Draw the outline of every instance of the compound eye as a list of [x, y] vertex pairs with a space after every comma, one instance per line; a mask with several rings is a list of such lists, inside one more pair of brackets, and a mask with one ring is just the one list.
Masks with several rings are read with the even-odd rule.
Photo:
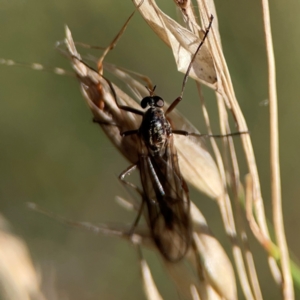
[[145, 108], [149, 105], [150, 97], [146, 97], [144, 98], [143, 98], [140, 104], [142, 108]]
[[157, 96], [154, 97], [155, 101], [155, 106], [159, 107], [163, 107], [164, 105], [164, 101], [161, 97]]

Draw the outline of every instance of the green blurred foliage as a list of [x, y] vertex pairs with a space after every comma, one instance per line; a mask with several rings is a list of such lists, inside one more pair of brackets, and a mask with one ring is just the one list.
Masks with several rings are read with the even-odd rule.
[[[116, 177], [128, 164], [112, 146], [98, 127], [93, 124], [91, 114], [84, 102], [75, 79], [13, 67], [0, 66], [0, 210], [11, 223], [15, 231], [27, 242], [36, 265], [41, 267], [45, 288], [59, 295], [58, 300], [64, 295], [69, 299], [138, 299], [143, 297], [136, 252], [129, 244], [115, 239], [91, 234], [68, 228], [26, 209], [26, 201], [35, 202], [51, 211], [75, 220], [84, 220], [96, 223], [105, 222], [131, 223], [135, 215], [122, 210], [113, 200], [116, 195], [127, 196]], [[64, 38], [64, 24], [69, 26], [75, 39], [89, 44], [107, 46], [134, 8], [131, 1], [86, 0], [82, 1], [60, 0], [47, 1], [29, 0], [0, 0], [0, 57], [26, 62], [38, 62], [51, 66], [60, 66], [70, 69], [68, 62], [54, 49], [55, 42]], [[268, 98], [266, 59], [262, 26], [260, 2], [218, 1], [216, 4], [224, 50], [232, 77], [236, 93], [250, 129], [260, 175], [267, 216], [272, 219], [269, 178], [269, 138], [268, 107], [261, 104]], [[300, 8], [300, 1], [283, 2], [278, 0], [271, 3], [272, 25], [277, 66], [283, 205], [287, 237], [290, 248], [295, 254], [300, 253], [300, 244], [295, 231], [300, 227], [298, 203], [300, 170], [298, 130], [300, 119], [296, 113], [300, 108], [298, 101], [297, 82], [300, 58], [298, 54], [300, 27], [300, 21], [297, 14]], [[157, 93], [169, 101], [176, 98], [180, 92], [183, 75], [177, 72], [171, 52], [154, 34], [137, 13], [115, 50], [111, 52], [106, 60], [149, 76], [157, 86]], [[192, 190], [192, 197], [204, 212], [209, 224], [227, 249], [229, 243], [223, 232], [217, 205]], [[280, 293], [274, 286], [265, 262], [265, 255], [255, 241], [253, 249], [259, 253], [257, 263], [263, 292], [267, 299], [280, 299]], [[199, 106], [194, 85], [189, 82], [183, 101], [179, 109], [204, 131], [203, 123], [197, 112]], [[176, 294], [156, 258], [149, 254], [159, 286], [166, 299], [173, 299]], [[207, 101], [215, 131], [219, 131], [213, 95], [205, 91]], [[160, 1], [171, 16], [176, 16], [176, 11], [172, 2]]]

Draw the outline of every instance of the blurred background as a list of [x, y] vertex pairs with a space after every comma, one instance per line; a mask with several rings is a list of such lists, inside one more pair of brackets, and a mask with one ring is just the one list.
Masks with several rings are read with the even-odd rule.
[[[123, 210], [114, 200], [116, 195], [127, 195], [116, 177], [129, 165], [109, 142], [99, 128], [92, 123], [92, 116], [81, 95], [76, 79], [27, 69], [0, 65], [0, 211], [10, 223], [15, 234], [23, 238], [28, 246], [33, 260], [41, 275], [43, 287], [50, 299], [142, 299], [143, 295], [137, 253], [131, 245], [115, 238], [99, 236], [62, 225], [40, 214], [29, 211], [26, 207], [26, 202], [35, 202], [48, 210], [71, 219], [96, 223], [106, 222], [131, 223], [136, 215]], [[50, 1], [26, 0], [0, 0], [0, 57], [12, 59], [23, 62], [38, 62], [50, 67], [58, 66], [71, 70], [68, 61], [55, 50], [55, 42], [64, 39], [64, 24], [69, 25], [75, 40], [106, 47], [119, 30], [134, 8], [131, 1], [105, 0], [54, 0]], [[262, 24], [260, 3], [253, 1], [246, 2], [217, 0], [216, 4], [223, 47], [237, 96], [250, 130], [259, 170], [267, 217], [272, 220], [269, 178], [269, 126], [266, 58]], [[298, 92], [299, 69], [300, 1], [283, 2], [276, 0], [271, 3], [271, 18], [277, 67], [283, 207], [287, 239], [291, 252], [300, 257], [300, 243], [297, 232], [300, 227], [299, 209], [300, 179], [299, 138], [300, 119], [298, 115], [300, 108]], [[163, 42], [157, 38], [140, 16], [136, 14], [117, 46], [107, 57], [108, 61], [149, 76], [157, 86], [157, 93], [170, 102], [180, 94], [183, 74], [177, 72], [171, 52]], [[191, 198], [198, 204], [213, 231], [225, 248], [229, 250], [229, 242], [224, 233], [217, 204], [192, 189]], [[280, 291], [275, 288], [266, 263], [266, 255], [255, 241], [251, 238], [262, 290], [266, 299], [281, 299]], [[185, 98], [179, 108], [203, 133], [205, 129], [198, 110], [199, 104], [195, 86], [189, 81], [185, 94]], [[178, 296], [156, 256], [145, 250], [144, 254], [149, 260], [159, 288], [165, 299], [177, 299]], [[213, 93], [204, 91], [213, 123], [218, 121]], [[172, 17], [179, 15], [172, 1], [157, 1], [161, 8]], [[100, 56], [101, 52], [93, 51], [93, 55]], [[217, 122], [213, 131], [219, 132]]]

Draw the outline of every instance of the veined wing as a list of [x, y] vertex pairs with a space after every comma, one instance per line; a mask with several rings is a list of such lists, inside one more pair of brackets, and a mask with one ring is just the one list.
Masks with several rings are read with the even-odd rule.
[[141, 139], [141, 149], [139, 159], [139, 164], [141, 180], [144, 192], [144, 196], [148, 209], [149, 223], [155, 243], [164, 257], [168, 260], [173, 262], [182, 259], [190, 247], [192, 235], [192, 227], [190, 217], [190, 204], [187, 186], [180, 173], [177, 154], [173, 142], [172, 135], [167, 142], [163, 156], [149, 154], [148, 150]]

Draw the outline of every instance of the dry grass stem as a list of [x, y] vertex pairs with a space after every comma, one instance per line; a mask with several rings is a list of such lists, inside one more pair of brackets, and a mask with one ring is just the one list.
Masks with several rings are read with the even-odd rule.
[[[221, 62], [221, 65], [215, 69], [222, 71], [220, 73], [220, 81], [222, 84], [218, 86], [222, 95], [227, 100], [225, 103], [230, 102], [230, 109], [237, 124], [239, 129], [243, 131], [247, 129], [246, 123], [235, 97], [230, 77], [221, 48], [217, 41], [217, 36], [210, 40], [213, 40], [211, 49], [214, 54], [213, 57], [218, 57], [217, 62]], [[250, 138], [248, 135], [242, 135], [241, 137], [243, 144], [249, 169], [253, 179], [254, 187], [254, 203], [256, 212], [257, 220], [258, 218], [259, 227], [266, 239], [270, 239], [266, 223], [266, 221], [260, 189], [259, 179], [252, 146]], [[204, 5], [204, 9], [207, 17], [210, 14], [207, 10], [207, 6]], [[269, 257], [269, 261], [274, 261], [273, 257]], [[273, 267], [275, 265], [272, 263]], [[274, 278], [276, 277], [274, 273]]]
[[250, 278], [250, 280], [254, 296], [254, 299], [258, 300], [262, 300], [263, 298], [260, 287], [259, 280], [257, 276], [257, 274], [254, 261], [253, 256], [249, 248], [249, 247], [248, 243], [246, 243], [246, 239], [244, 239], [244, 246], [245, 244], [248, 246], [247, 247], [245, 251], [246, 262]]
[[277, 98], [276, 79], [275, 61], [272, 38], [270, 18], [269, 5], [268, 0], [262, 0], [262, 5], [265, 37], [268, 63], [269, 89], [270, 126], [270, 155], [271, 177], [272, 205], [273, 203], [273, 221], [275, 230], [276, 238], [280, 252], [280, 260], [283, 278], [283, 291], [284, 299], [294, 299], [294, 295], [293, 282], [291, 276], [289, 261], [289, 254], [284, 229], [282, 206], [281, 191], [280, 169], [279, 156], [279, 141], [278, 118]]
[[[213, 26], [211, 38], [209, 40], [211, 44], [211, 51], [212, 51], [218, 73], [217, 92], [220, 94], [232, 113], [238, 129], [241, 131], [248, 131], [246, 123], [235, 96], [229, 73], [219, 40], [219, 35]], [[241, 137], [243, 144], [246, 158], [250, 172], [252, 175], [254, 183], [255, 205], [259, 223], [260, 224], [260, 228], [265, 235], [269, 238], [269, 235], [266, 222], [261, 194], [258, 174], [253, 150], [250, 138], [248, 135], [242, 135]], [[208, 20], [210, 13], [209, 6], [206, 2], [198, 1], [199, 5], [200, 15], [203, 20], [202, 22]]]
[[[241, 283], [245, 295], [247, 295], [251, 298], [253, 298], [249, 283], [247, 278], [246, 269], [244, 265], [241, 249], [237, 245], [237, 235], [234, 222], [233, 217], [230, 201], [225, 201], [226, 198], [229, 199], [226, 189], [226, 176], [222, 156], [214, 139], [210, 139], [212, 146], [217, 162], [223, 183], [224, 187], [223, 197], [220, 197], [218, 202], [220, 210], [226, 231], [228, 236], [232, 242], [232, 248], [233, 254]], [[208, 133], [212, 134], [210, 123], [209, 116], [206, 108], [204, 99], [201, 91], [201, 87], [199, 83], [197, 83], [198, 92], [202, 107], [203, 113], [208, 131]]]
[[265, 238], [265, 237], [262, 233], [257, 223], [253, 214], [253, 186], [252, 179], [250, 174], [249, 174], [245, 176], [246, 196], [246, 216], [249, 223], [249, 225], [252, 231], [256, 238], [265, 249], [268, 253], [273, 254], [273, 250], [275, 246], [270, 240]]

